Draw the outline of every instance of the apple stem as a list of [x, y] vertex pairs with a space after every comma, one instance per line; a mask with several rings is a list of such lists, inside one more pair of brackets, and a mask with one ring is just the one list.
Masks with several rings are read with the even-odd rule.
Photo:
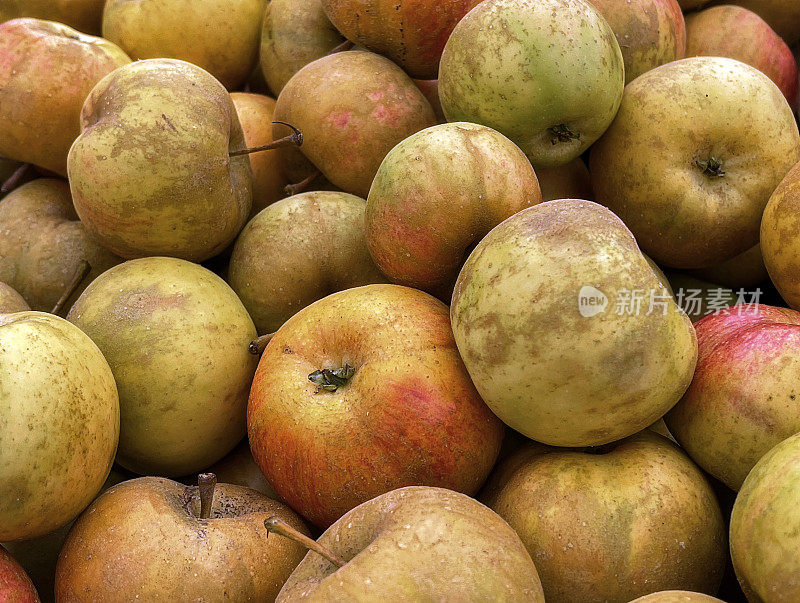
[[207, 519], [210, 517], [214, 493], [217, 482], [216, 474], [211, 473], [203, 473], [198, 475], [198, 485], [200, 501], [200, 519]]
[[346, 40], [341, 43], [332, 49], [328, 54], [329, 55], [344, 51], [350, 50], [354, 45], [353, 41]]
[[246, 155], [262, 151], [291, 146], [301, 147], [303, 143], [303, 136], [299, 129], [285, 122], [275, 121], [271, 123], [274, 123], [285, 125], [292, 129], [293, 133], [264, 145], [230, 152], [228, 156], [232, 157]]
[[344, 567], [347, 563], [327, 548], [290, 526], [283, 520], [276, 516], [272, 516], [265, 520], [264, 524], [268, 533], [272, 532], [290, 539], [300, 544], [322, 556], [331, 563], [339, 567]]
[[86, 260], [82, 260], [77, 269], [72, 279], [65, 289], [53, 308], [50, 314], [58, 315], [66, 302], [72, 295], [91, 270], [91, 266]]
[[0, 188], [0, 193], [8, 193], [15, 189], [26, 173], [32, 166], [30, 163], [24, 163], [16, 169], [10, 177], [4, 181]]
[[255, 340], [251, 341], [249, 345], [249, 350], [251, 354], [256, 355], [261, 355], [268, 344], [275, 334], [276, 333], [269, 333], [259, 337]]
[[298, 194], [307, 190], [312, 183], [321, 173], [318, 169], [315, 169], [313, 173], [297, 183], [289, 184], [284, 187], [284, 192], [290, 196]]

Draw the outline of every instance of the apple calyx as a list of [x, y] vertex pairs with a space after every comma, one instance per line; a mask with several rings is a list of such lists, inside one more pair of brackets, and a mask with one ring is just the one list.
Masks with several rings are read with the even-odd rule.
[[59, 314], [67, 300], [71, 297], [83, 280], [84, 280], [91, 270], [91, 266], [86, 260], [82, 260], [79, 265], [72, 279], [65, 288], [60, 297], [53, 308], [50, 313], [55, 315]]
[[250, 342], [248, 348], [250, 353], [254, 355], [261, 355], [268, 344], [275, 334], [276, 333], [269, 333], [264, 335], [260, 336], [256, 339]]
[[341, 43], [332, 49], [328, 54], [329, 55], [344, 51], [350, 50], [355, 45], [351, 40], [346, 40]]
[[284, 125], [292, 129], [293, 133], [264, 145], [229, 152], [230, 157], [246, 155], [262, 151], [275, 149], [290, 146], [300, 147], [303, 143], [303, 136], [299, 129], [288, 123], [279, 121], [275, 121], [271, 123], [276, 123]]
[[334, 565], [340, 568], [345, 566], [347, 563], [334, 553], [314, 540], [288, 525], [285, 521], [276, 516], [272, 516], [264, 521], [268, 536], [270, 532], [286, 537], [320, 555]]
[[720, 160], [712, 156], [705, 160], [696, 160], [695, 163], [698, 168], [707, 176], [719, 178], [724, 177], [726, 173], [723, 168], [723, 162]]
[[24, 163], [17, 168], [0, 186], [0, 193], [8, 193], [15, 189], [27, 172], [33, 165], [29, 163]]
[[340, 387], [345, 385], [355, 373], [355, 369], [346, 363], [343, 367], [334, 370], [326, 369], [316, 370], [308, 375], [309, 381], [316, 384], [317, 388], [315, 394], [323, 391], [335, 392]]
[[321, 172], [315, 168], [314, 172], [302, 180], [296, 183], [289, 184], [284, 187], [284, 191], [289, 197], [300, 193], [306, 191], [313, 181], [319, 176]]
[[548, 128], [551, 135], [551, 142], [553, 146], [560, 142], [562, 143], [569, 142], [572, 140], [580, 139], [580, 134], [572, 131], [569, 128], [566, 124], [559, 124]]

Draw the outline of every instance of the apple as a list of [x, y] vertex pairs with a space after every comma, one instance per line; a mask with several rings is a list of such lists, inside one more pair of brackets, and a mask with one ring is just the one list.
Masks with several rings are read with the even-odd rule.
[[373, 262], [364, 239], [364, 217], [366, 202], [362, 199], [346, 193], [327, 191], [317, 191], [296, 195], [273, 204], [261, 212], [248, 223], [236, 241], [229, 264], [228, 281], [247, 309], [260, 335], [274, 332], [288, 319], [301, 309], [335, 291], [386, 280]]
[[334, 293], [304, 308], [283, 324], [264, 349], [252, 386], [247, 413], [249, 441], [255, 460], [280, 497], [315, 525], [325, 528], [358, 504], [399, 487], [411, 485], [440, 486], [474, 495], [483, 482], [497, 457], [504, 427], [480, 399], [456, 350], [445, 304], [420, 291], [395, 285], [373, 284]]
[[71, 145], [80, 132], [79, 117], [84, 99], [98, 81], [118, 67], [130, 63], [130, 58], [116, 45], [106, 40], [81, 33], [61, 23], [23, 17], [0, 24], [0, 126], [0, 155], [6, 158], [34, 164], [63, 176], [67, 174], [67, 154]]
[[677, 272], [670, 272], [668, 278], [672, 288], [678, 304], [694, 323], [708, 315], [725, 309], [736, 304], [739, 297], [729, 288], [703, 280], [689, 274]]
[[558, 199], [574, 199], [593, 200], [593, 196], [589, 171], [582, 159], [578, 157], [566, 164], [553, 168], [540, 168], [535, 171], [540, 187], [543, 201], [550, 201]]
[[608, 127], [618, 110], [624, 87], [623, 57], [612, 29], [597, 9], [582, 0], [484, 0], [459, 22], [446, 44], [440, 64], [439, 93], [447, 120], [479, 123], [499, 131], [520, 146], [536, 169], [568, 163], [583, 153]]
[[39, 603], [40, 600], [33, 584], [23, 568], [1, 545], [0, 547], [0, 601], [11, 603]]
[[14, 289], [6, 283], [0, 282], [0, 314], [19, 312], [30, 310], [30, 309], [24, 298]]
[[286, 539], [264, 538], [264, 520], [275, 515], [305, 534], [306, 527], [291, 509], [249, 488], [216, 482], [214, 474], [201, 474], [197, 486], [187, 486], [164, 478], [146, 477], [130, 480], [113, 487], [96, 499], [74, 524], [59, 557], [55, 577], [56, 601], [105, 601], [121, 598], [145, 601], [163, 599], [171, 601], [192, 600], [272, 601], [305, 552], [302, 546]]
[[469, 251], [496, 225], [517, 212], [542, 201], [536, 174], [523, 152], [506, 137], [491, 128], [471, 123], [447, 123], [426, 129], [407, 138], [392, 149], [381, 163], [368, 195], [365, 218], [366, 243], [376, 264], [393, 282], [450, 297], [453, 283]]
[[99, 491], [112, 466], [119, 436], [119, 400], [111, 369], [100, 351], [84, 333], [68, 322], [54, 315], [38, 312], [0, 313], [0, 407], [3, 411], [0, 428], [0, 541], [20, 540], [38, 537], [59, 528], [75, 518]]
[[782, 93], [768, 77], [749, 65], [724, 57], [691, 57], [646, 72], [626, 87], [622, 105], [613, 124], [591, 150], [590, 169], [596, 200], [614, 211], [632, 231], [643, 250], [661, 265], [674, 268], [705, 268], [728, 260], [756, 245], [762, 213], [770, 195], [792, 165], [800, 159], [800, 137], [791, 109]]
[[199, 262], [217, 255], [232, 242], [247, 220], [252, 206], [252, 175], [248, 157], [230, 154], [244, 149], [244, 137], [232, 100], [224, 87], [207, 72], [189, 63], [168, 59], [155, 59], [134, 62], [112, 73], [97, 84], [86, 99], [81, 115], [81, 133], [69, 152], [69, 178], [75, 208], [90, 235], [111, 251], [126, 258], [166, 254]]
[[638, 598], [630, 603], [725, 603], [715, 597], [701, 593], [687, 591], [673, 590], [669, 590], [650, 594]]
[[729, 287], [736, 288], [754, 287], [769, 278], [763, 257], [760, 244], [758, 244], [746, 251], [724, 262], [708, 268], [694, 270], [689, 273], [701, 279]]
[[711, 7], [687, 16], [686, 21], [687, 44], [686, 56], [719, 56], [733, 58], [752, 66], [767, 75], [780, 89], [792, 107], [796, 106], [798, 90], [798, 67], [793, 54], [786, 42], [757, 14], [739, 6], [726, 5]]
[[800, 260], [797, 259], [800, 248], [795, 236], [800, 212], [800, 162], [791, 168], [774, 191], [763, 213], [760, 234], [761, 248], [765, 264], [771, 279], [777, 290], [790, 307], [800, 310]]
[[736, 575], [749, 601], [797, 601], [800, 597], [800, 583], [797, 579], [800, 568], [800, 560], [796, 554], [800, 547], [800, 513], [797, 502], [800, 497], [800, 434], [796, 434], [780, 443], [763, 456], [748, 475], [737, 497], [733, 508], [730, 525], [731, 556]]
[[118, 44], [134, 59], [172, 58], [189, 62], [206, 70], [231, 90], [242, 84], [249, 75], [257, 60], [264, 2], [260, 0], [205, 0], [199, 3], [193, 0], [107, 0], [103, 14], [102, 29], [104, 37]]
[[248, 351], [248, 343], [256, 337], [255, 327], [240, 300], [221, 278], [201, 266], [175, 258], [154, 257], [129, 261], [108, 270], [89, 285], [70, 310], [67, 319], [91, 337], [106, 357], [120, 391], [121, 427], [117, 463], [135, 473], [180, 476], [206, 468], [230, 452], [244, 435], [246, 400], [257, 360]]
[[451, 318], [458, 349], [479, 393], [492, 410], [510, 427], [537, 441], [558, 446], [581, 446], [605, 444], [632, 434], [655, 422], [679, 400], [691, 381], [697, 354], [696, 336], [688, 318], [681, 310], [640, 251], [632, 234], [614, 214], [598, 204], [580, 200], [555, 200], [523, 210], [494, 228], [473, 250], [460, 272], [451, 303]]
[[[381, 495], [360, 505], [343, 516], [315, 542], [303, 541], [312, 549], [289, 578], [277, 598], [278, 603], [306, 598], [318, 601], [372, 600], [397, 601], [479, 601], [527, 601], [543, 603], [544, 597], [536, 568], [517, 534], [494, 512], [465, 495], [444, 489], [428, 487], [404, 487]], [[278, 519], [267, 523], [268, 530], [300, 541], [299, 537]]]
[[702, 473], [675, 444], [648, 429], [627, 439], [594, 450], [548, 450], [536, 445], [522, 449], [505, 462], [513, 467], [489, 479], [489, 494], [482, 499], [517, 531], [536, 564], [547, 601], [590, 603], [608, 601], [627, 601], [648, 593], [674, 588], [715, 594], [721, 580], [726, 556], [725, 524], [714, 493]]
[[800, 5], [794, 0], [716, 0], [715, 4], [728, 4], [733, 3], [755, 12], [763, 18], [788, 44], [792, 44], [800, 40]]
[[432, 106], [436, 117], [437, 123], [442, 124], [447, 121], [444, 115], [439, 96], [437, 79], [428, 80], [414, 79], [414, 83], [420, 90]]
[[30, 17], [59, 22], [83, 32], [94, 35], [100, 35], [101, 31], [102, 14], [105, 0], [5, 0], [0, 7], [0, 22], [22, 17]]

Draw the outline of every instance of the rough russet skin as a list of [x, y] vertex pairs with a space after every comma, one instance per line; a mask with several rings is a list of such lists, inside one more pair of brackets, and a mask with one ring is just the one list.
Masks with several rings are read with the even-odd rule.
[[235, 238], [249, 216], [252, 200], [251, 168], [247, 156], [229, 157], [229, 152], [245, 148], [244, 136], [230, 95], [218, 81], [200, 68], [185, 62], [168, 59], [154, 59], [134, 63], [109, 75], [96, 86], [86, 100], [81, 115], [82, 133], [69, 152], [69, 177], [75, 208], [90, 234], [110, 250], [125, 258], [166, 255], [201, 261], [218, 254]]
[[624, 62], [626, 84], [645, 72], [666, 63], [684, 58], [686, 46], [686, 32], [683, 14], [677, 0], [589, 0], [600, 12], [614, 31], [621, 50]]
[[752, 66], [768, 76], [781, 90], [792, 108], [797, 107], [798, 80], [798, 67], [791, 50], [784, 40], [757, 14], [740, 6], [728, 5], [711, 7], [686, 16], [687, 41], [686, 56], [721, 56], [735, 59]]
[[223, 483], [216, 485], [210, 518], [199, 519], [200, 504], [196, 486], [187, 486], [164, 478], [144, 477], [121, 483], [100, 496], [76, 521], [61, 552], [56, 570], [56, 600], [64, 602], [186, 600], [272, 601], [292, 571], [307, 552], [303, 546], [284, 538], [267, 536], [263, 521], [274, 514], [307, 535], [307, 528], [291, 509], [249, 488]]
[[439, 62], [445, 45], [455, 26], [481, 0], [322, 0], [322, 5], [330, 21], [348, 39], [359, 45], [386, 56], [401, 67], [413, 78], [434, 79], [438, 78]]
[[676, 590], [667, 590], [654, 593], [640, 597], [630, 603], [724, 603], [721, 600], [706, 594], [688, 591]]
[[699, 347], [698, 363], [692, 383], [681, 401], [666, 415], [665, 420], [670, 431], [685, 450], [701, 467], [734, 490], [738, 490], [750, 470], [763, 455], [782, 440], [800, 431], [800, 386], [796, 377], [800, 372], [800, 312], [761, 304], [757, 307], [731, 308], [728, 314], [710, 314], [695, 324]]
[[366, 240], [370, 253], [378, 266], [393, 282], [438, 294], [444, 290], [448, 299], [455, 279], [471, 247], [476, 244], [496, 225], [517, 212], [541, 202], [541, 194], [536, 176], [530, 162], [516, 145], [500, 133], [484, 126], [467, 123], [449, 123], [429, 128], [406, 139], [393, 148], [383, 160], [370, 189], [365, 216]]
[[231, 91], [247, 80], [257, 60], [264, 0], [141, 0], [107, 0], [104, 11], [102, 29], [104, 37], [118, 44], [135, 60], [155, 58], [173, 58], [189, 62], [206, 70]]
[[[788, 170], [800, 159], [800, 138], [792, 111], [782, 93], [769, 78], [752, 67], [732, 59], [713, 57], [692, 57], [648, 71], [626, 87], [619, 113], [611, 126], [592, 149], [590, 167], [596, 200], [616, 213], [632, 231], [643, 250], [661, 265], [676, 268], [704, 268], [728, 260], [757, 244], [761, 217], [768, 199]], [[712, 159], [720, 161], [722, 176], [703, 166]]]
[[736, 499], [732, 512], [730, 528], [731, 554], [734, 569], [744, 592], [750, 601], [793, 602], [800, 599], [800, 582], [796, 579], [800, 573], [800, 561], [796, 553], [800, 548], [800, 459], [800, 434], [796, 434], [777, 445], [762, 458], [748, 475]]
[[[530, 438], [552, 445], [581, 446], [605, 444], [635, 433], [656, 421], [679, 400], [691, 381], [697, 353], [695, 333], [687, 316], [678, 309], [622, 222], [607, 209], [589, 201], [557, 199], [522, 211], [495, 227], [471, 253], [458, 278], [450, 307], [453, 329], [460, 354], [482, 398], [505, 423]], [[605, 312], [583, 317], [579, 311], [579, 295], [584, 286], [597, 288], [609, 298]], [[645, 298], [640, 313], [626, 304], [622, 295], [638, 289]], [[658, 297], [649, 315], [651, 289]]]
[[3, 282], [0, 282], [0, 314], [26, 311], [30, 310], [30, 308], [23, 297], [14, 289], [9, 285]]
[[251, 320], [235, 293], [217, 276], [199, 265], [173, 258], [154, 257], [126, 262], [104, 273], [87, 288], [66, 317], [93, 339], [108, 360], [119, 388], [122, 421], [117, 463], [136, 473], [179, 476], [203, 470], [229, 452], [243, 438], [245, 427], [245, 405], [257, 359], [248, 350], [248, 344], [257, 335]]
[[4, 603], [39, 603], [40, 600], [34, 586], [22, 567], [1, 545], [0, 547], [0, 600]]
[[[293, 76], [279, 94], [273, 119], [292, 124], [303, 133], [302, 154], [321, 171], [329, 181], [346, 192], [366, 198], [373, 179], [383, 158], [395, 145], [409, 136], [437, 122], [431, 105], [414, 83], [400, 68], [384, 57], [365, 51], [346, 51], [327, 56], [305, 66]], [[298, 162], [299, 150], [281, 149], [282, 160], [288, 165]], [[276, 123], [273, 130], [276, 139], [291, 133], [287, 127]], [[286, 172], [293, 178], [297, 174], [290, 169]]]
[[88, 284], [103, 272], [123, 261], [90, 238], [75, 212], [67, 181], [53, 179], [38, 179], [22, 186], [11, 192], [0, 205], [0, 275], [0, 279], [17, 289], [34, 310], [50, 312], [74, 277], [85, 259], [92, 269], [64, 305], [67, 310]]
[[0, 156], [23, 162], [29, 162], [63, 176], [67, 175], [67, 154], [71, 145], [80, 132], [79, 117], [84, 100], [96, 83], [113, 70], [130, 62], [128, 56], [116, 45], [104, 39], [83, 34], [69, 27], [55, 22], [24, 18], [16, 19], [0, 24], [0, 135]]
[[111, 369], [97, 346], [75, 326], [53, 315], [39, 312], [20, 312], [0, 316], [0, 493], [0, 541], [20, 540], [41, 536], [58, 528], [75, 518], [99, 491], [111, 468], [118, 442], [120, 413], [117, 391]]
[[260, 66], [267, 84], [274, 95], [278, 95], [292, 76], [303, 67], [309, 63], [325, 56], [346, 40], [325, 15], [320, 0], [270, 0], [266, 5], [263, 20], [260, 51]]
[[512, 467], [501, 475], [503, 482], [490, 481], [490, 495], [482, 499], [517, 531], [536, 564], [547, 600], [569, 603], [626, 602], [644, 594], [674, 588], [715, 593], [721, 581], [726, 557], [726, 528], [717, 500], [701, 471], [676, 445], [656, 433], [646, 430], [614, 445], [610, 451], [593, 452], [550, 449], [535, 445], [521, 449], [505, 462]]
[[797, 163], [788, 173], [773, 193], [765, 209], [761, 224], [761, 246], [765, 264], [774, 285], [790, 307], [800, 310], [800, 242], [797, 236], [800, 226], [800, 163]]
[[[255, 460], [282, 499], [315, 524], [326, 528], [356, 505], [396, 488], [411, 485], [441, 486], [473, 495], [486, 478], [498, 454], [504, 427], [480, 399], [456, 350], [445, 304], [422, 292], [395, 285], [376, 284], [337, 292], [298, 312], [280, 328], [263, 353], [252, 387], [248, 407], [248, 433]], [[335, 391], [319, 391], [308, 375], [317, 370], [342, 368], [347, 363], [356, 371], [350, 380]]]
[[[623, 57], [613, 31], [598, 11], [582, 0], [486, 0], [473, 9], [455, 28], [445, 47], [440, 66], [439, 91], [443, 109], [448, 121], [464, 121], [478, 123], [494, 128], [514, 141], [527, 155], [535, 168], [560, 166], [579, 156], [599, 137], [612, 121], [620, 104], [624, 83]], [[552, 129], [566, 127], [570, 135], [560, 139]]]
[[59, 22], [85, 33], [99, 36], [101, 32], [102, 13], [105, 0], [4, 0], [0, 7], [0, 22], [22, 17], [30, 17]]
[[324, 602], [361, 600], [380, 601], [521, 601], [543, 603], [544, 598], [537, 570], [516, 533], [496, 514], [482, 504], [462, 494], [439, 488], [421, 487], [405, 487], [386, 493], [360, 505], [343, 516], [320, 537], [318, 542], [349, 562], [340, 570], [316, 553], [309, 553], [292, 574], [278, 597], [277, 602], [303, 600]]
[[316, 191], [296, 195], [273, 204], [250, 221], [237, 239], [229, 265], [228, 281], [247, 309], [260, 334], [274, 332], [289, 318], [303, 308], [333, 292], [372, 283], [387, 282], [374, 263], [364, 240], [364, 216], [366, 201], [346, 193], [327, 191]]

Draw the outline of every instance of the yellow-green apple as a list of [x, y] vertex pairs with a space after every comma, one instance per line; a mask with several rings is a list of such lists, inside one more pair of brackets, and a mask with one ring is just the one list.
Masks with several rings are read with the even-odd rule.
[[547, 601], [587, 603], [609, 601], [627, 602], [636, 597], [666, 589], [682, 589], [716, 594], [723, 572], [726, 556], [725, 523], [713, 491], [703, 475], [677, 445], [647, 429], [627, 439], [598, 449], [578, 450], [544, 449], [536, 444], [522, 449], [506, 461], [512, 468], [490, 478], [489, 495], [482, 499], [517, 531], [536, 564]]
[[59, 528], [75, 518], [99, 491], [112, 466], [119, 436], [119, 404], [117, 391], [111, 369], [97, 346], [74, 325], [53, 315], [39, 312], [20, 312], [0, 315], [0, 463], [0, 541], [20, 540], [38, 537]]
[[180, 476], [206, 468], [232, 450], [244, 435], [246, 399], [257, 360], [248, 352], [248, 343], [257, 336], [252, 321], [236, 295], [221, 278], [203, 267], [175, 258], [153, 257], [125, 262], [107, 271], [90, 284], [70, 310], [67, 319], [89, 335], [104, 354], [114, 374], [120, 395], [121, 429], [117, 463], [136, 473]]
[[736, 4], [755, 12], [763, 18], [788, 44], [792, 44], [800, 40], [800, 5], [794, 0], [715, 0], [715, 4]]
[[0, 547], [0, 601], [7, 603], [39, 603], [40, 600], [33, 584], [23, 568], [1, 545]]
[[439, 92], [443, 109], [448, 121], [475, 122], [494, 128], [518, 144], [536, 168], [562, 165], [578, 157], [606, 130], [617, 112], [623, 92], [624, 80], [623, 57], [612, 29], [597, 9], [582, 0], [484, 0], [458, 23], [446, 44], [440, 65]]
[[449, 0], [445, 2], [434, 0], [322, 0], [321, 4], [331, 22], [347, 38], [357, 44], [386, 56], [401, 67], [412, 77], [422, 79], [434, 79], [438, 77], [439, 64], [443, 49], [455, 26], [481, 0]]
[[678, 590], [668, 590], [650, 594], [638, 598], [630, 603], [724, 603], [720, 599], [706, 594], [688, 591]]
[[325, 56], [346, 40], [330, 22], [324, 12], [320, 0], [270, 0], [266, 5], [263, 20], [260, 50], [260, 66], [266, 81], [273, 94], [278, 95], [291, 77], [305, 65]]
[[668, 62], [684, 58], [687, 40], [684, 18], [677, 0], [589, 0], [608, 22], [615, 34], [623, 55], [625, 74], [625, 82], [628, 83], [643, 73]]
[[208, 259], [225, 249], [243, 227], [251, 210], [252, 176], [248, 157], [229, 154], [244, 147], [244, 136], [231, 98], [223, 86], [204, 70], [188, 63], [169, 59], [155, 59], [135, 62], [112, 73], [98, 83], [85, 100], [80, 121], [82, 131], [69, 152], [69, 177], [75, 208], [90, 234], [110, 250], [123, 257], [166, 255], [197, 261]]
[[5, 0], [0, 6], [0, 22], [22, 17], [30, 17], [59, 22], [83, 32], [94, 35], [100, 35], [101, 31], [102, 14], [105, 0]]
[[757, 14], [740, 6], [728, 5], [710, 7], [686, 17], [686, 31], [687, 39], [686, 56], [719, 56], [732, 58], [753, 66], [768, 76], [780, 89], [792, 107], [796, 106], [798, 87], [798, 67], [793, 54], [786, 42]]
[[729, 287], [736, 288], [752, 287], [767, 280], [769, 275], [765, 266], [760, 244], [758, 244], [746, 251], [726, 261], [708, 268], [698, 269], [689, 273], [701, 279]]
[[61, 23], [23, 17], [0, 24], [0, 124], [0, 155], [10, 159], [31, 163], [61, 175], [67, 175], [67, 154], [71, 145], [80, 132], [79, 117], [84, 100], [97, 82], [118, 67], [130, 63], [130, 59], [118, 46], [104, 39], [83, 34]]
[[[203, 472], [215, 474], [220, 482], [242, 486], [255, 490], [274, 500], [279, 500], [278, 495], [267, 481], [253, 458], [247, 439], [246, 438], [226, 456], [209, 467]], [[196, 476], [181, 478], [182, 483], [194, 483]]]
[[[286, 84], [278, 97], [274, 115], [274, 120], [291, 124], [303, 133], [303, 143], [299, 150], [288, 148], [280, 150], [287, 175], [293, 180], [308, 172], [308, 160], [332, 183], [347, 192], [366, 198], [373, 179], [383, 158], [398, 143], [410, 135], [435, 124], [436, 119], [431, 105], [414, 83], [399, 67], [384, 57], [365, 51], [348, 51], [333, 54], [314, 61], [299, 70]], [[286, 125], [274, 124], [274, 135], [277, 140], [289, 133]]]
[[103, 14], [102, 27], [104, 37], [118, 44], [134, 59], [171, 58], [186, 61], [205, 69], [229, 89], [234, 89], [246, 80], [257, 60], [264, 0], [204, 0], [199, 3], [193, 0], [107, 0]]
[[618, 440], [651, 425], [677, 402], [690, 383], [696, 361], [697, 345], [691, 322], [680, 309], [640, 251], [632, 234], [614, 214], [598, 204], [580, 200], [555, 200], [521, 211], [494, 228], [474, 249], [460, 272], [451, 303], [451, 318], [458, 349], [482, 398], [507, 425], [531, 438], [551, 445], [570, 446], [598, 445]]
[[[230, 94], [243, 131], [245, 144], [249, 148], [260, 147], [273, 142], [272, 129], [275, 100], [267, 96], [257, 94], [237, 92]], [[280, 168], [277, 149], [254, 152], [250, 157], [252, 172], [252, 205], [250, 216], [254, 216], [265, 207], [286, 196], [283, 188], [288, 184]]]
[[762, 457], [748, 475], [737, 497], [733, 508], [730, 525], [731, 556], [736, 574], [742, 588], [749, 601], [768, 603], [782, 601], [788, 602], [800, 600], [800, 583], [797, 578], [800, 571], [800, 560], [796, 552], [800, 549], [800, 459], [800, 432], [781, 442]]
[[535, 171], [540, 187], [543, 201], [550, 201], [558, 199], [577, 199], [592, 200], [593, 196], [588, 168], [581, 158], [576, 158], [570, 162], [554, 168], [540, 168]]
[[800, 137], [790, 106], [776, 85], [757, 69], [733, 59], [716, 57], [691, 57], [646, 72], [626, 87], [621, 107], [611, 127], [593, 147], [589, 164], [596, 200], [614, 211], [630, 228], [644, 252], [661, 265], [676, 268], [705, 268], [728, 260], [758, 244], [760, 220], [769, 197], [791, 166], [800, 159]]
[[5, 314], [30, 310], [30, 308], [23, 297], [13, 288], [9, 285], [3, 282], [0, 282], [0, 314]]
[[326, 528], [353, 507], [395, 488], [412, 485], [442, 486], [470, 494], [477, 492], [497, 458], [504, 427], [478, 396], [455, 347], [446, 306], [428, 294], [398, 285], [373, 284], [334, 293], [296, 313], [274, 335], [262, 355], [251, 390], [248, 408], [248, 435], [254, 458], [280, 497], [316, 525]]
[[217, 484], [214, 474], [201, 474], [197, 486], [188, 486], [163, 478], [145, 477], [127, 481], [111, 488], [92, 503], [72, 527], [58, 561], [55, 578], [56, 601], [107, 601], [123, 599], [182, 601], [193, 600], [272, 601], [305, 552], [303, 547], [290, 540], [264, 537], [264, 520], [275, 515], [305, 534], [308, 530], [294, 512], [283, 504], [245, 487], [223, 483]]
[[541, 202], [541, 194], [536, 175], [524, 153], [506, 137], [488, 127], [467, 123], [449, 123], [431, 127], [409, 137], [393, 148], [383, 160], [370, 188], [365, 215], [366, 241], [371, 255], [377, 265], [393, 282], [449, 297], [456, 277], [468, 253], [493, 227], [517, 212]]
[[697, 366], [692, 383], [679, 403], [666, 415], [665, 420], [672, 434], [699, 466], [734, 490], [738, 490], [751, 469], [764, 454], [784, 439], [800, 431], [800, 385], [796, 377], [800, 371], [800, 312], [761, 304], [757, 306], [737, 305], [722, 313], [707, 316], [695, 324], [699, 349]]
[[800, 310], [800, 252], [800, 243], [795, 234], [800, 226], [800, 162], [791, 169], [772, 194], [763, 214], [760, 233], [761, 248], [765, 264], [771, 279], [777, 290], [790, 307]]
[[69, 308], [86, 286], [96, 277], [122, 260], [90, 238], [84, 226], [78, 219], [74, 209], [68, 183], [58, 179], [38, 179], [22, 186], [10, 193], [0, 205], [0, 268], [0, 279], [18, 290], [34, 310], [51, 311], [85, 261], [89, 263], [90, 270], [66, 301], [65, 307]]
[[374, 264], [364, 240], [364, 217], [366, 202], [362, 199], [346, 193], [327, 191], [318, 191], [299, 194], [275, 203], [261, 212], [246, 225], [235, 244], [229, 264], [228, 281], [248, 310], [260, 334], [275, 332], [284, 322], [301, 309], [333, 292], [367, 284], [385, 282], [385, 278]]
[[310, 552], [291, 575], [277, 598], [278, 603], [306, 599], [313, 601], [525, 601], [543, 603], [544, 598], [536, 567], [516, 533], [496, 514], [478, 502], [462, 494], [441, 488], [425, 487], [404, 487], [381, 495], [358, 506], [343, 516], [320, 537], [315, 547], [326, 555]]

